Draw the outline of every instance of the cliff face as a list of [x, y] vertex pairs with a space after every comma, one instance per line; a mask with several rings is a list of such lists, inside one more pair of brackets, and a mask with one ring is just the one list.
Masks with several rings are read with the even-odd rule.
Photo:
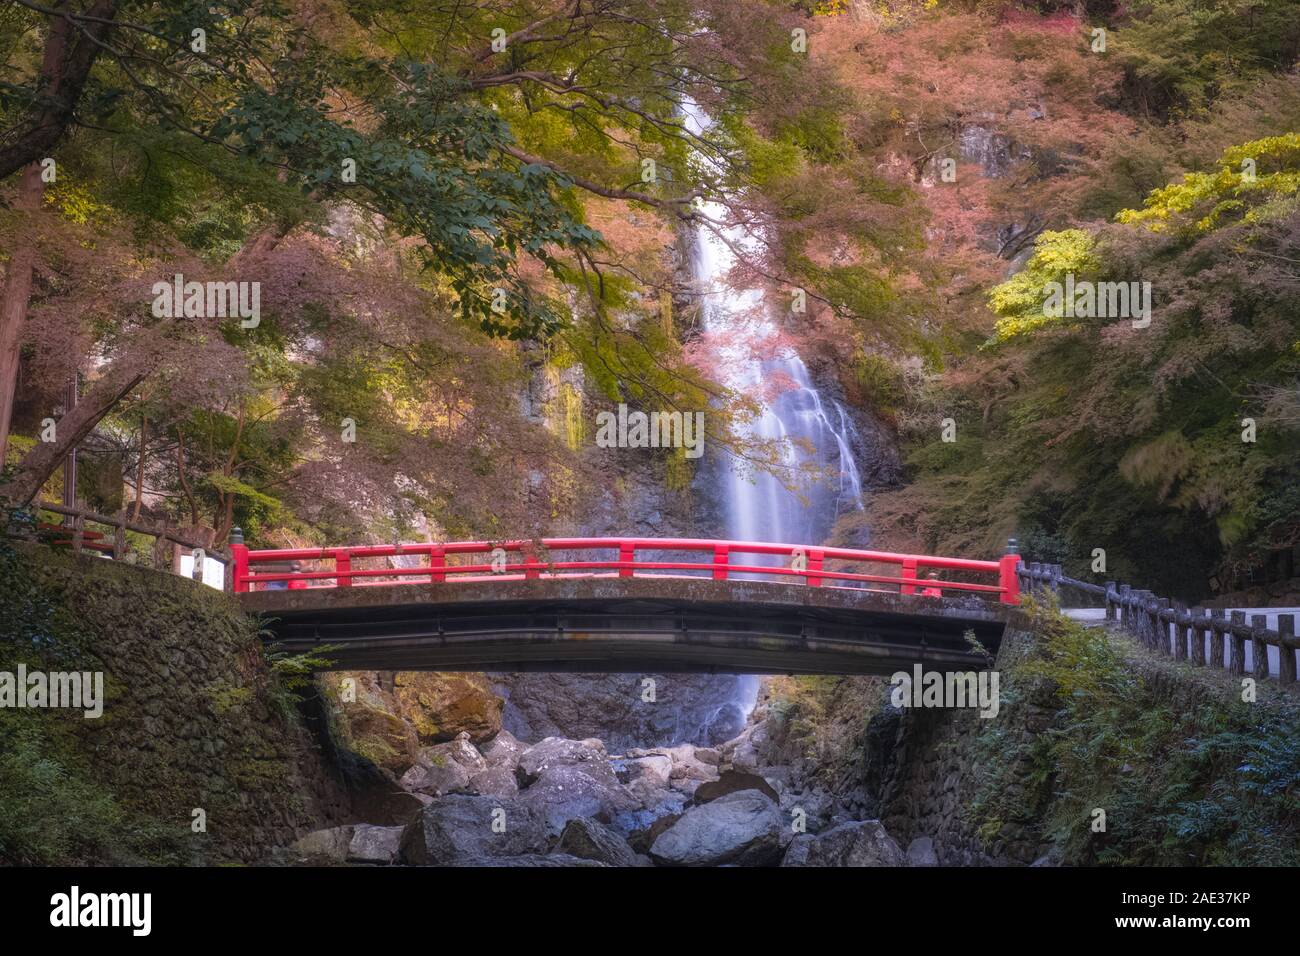
[[757, 691], [758, 678], [729, 675], [652, 675], [620, 674], [599, 675], [522, 673], [493, 675], [499, 691], [505, 698], [504, 726], [513, 734], [523, 740], [539, 740], [550, 735], [574, 738], [599, 737], [612, 751], [687, 743], [704, 746], [721, 743], [737, 735], [744, 728]]
[[0, 672], [102, 672], [105, 698], [102, 717], [87, 720], [80, 709], [0, 709], [0, 861], [56, 864], [136, 862], [202, 863], [249, 862], [264, 858], [268, 848], [347, 815], [347, 800], [297, 716], [294, 703], [264, 659], [256, 629], [227, 596], [185, 579], [84, 555], [0, 542]]

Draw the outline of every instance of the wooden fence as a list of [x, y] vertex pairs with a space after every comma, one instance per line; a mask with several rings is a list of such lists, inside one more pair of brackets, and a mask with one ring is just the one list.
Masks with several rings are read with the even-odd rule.
[[[32, 507], [34, 512], [45, 511], [71, 518], [71, 523], [45, 530], [56, 535], [55, 543], [68, 546], [76, 553], [89, 549], [121, 561], [129, 548], [125, 532], [129, 531], [155, 538], [151, 554], [151, 564], [157, 569], [179, 573], [181, 551], [192, 553], [196, 551], [225, 565], [226, 587], [229, 591], [232, 560], [229, 554], [215, 549], [177, 529], [166, 526], [127, 520], [124, 511], [115, 516], [99, 514], [88, 509], [42, 501]], [[196, 561], [192, 577], [202, 580], [202, 562]], [[100, 532], [87, 528], [87, 524], [105, 527], [108, 532]], [[42, 527], [33, 521], [29, 530], [33, 533]]]
[[1252, 675], [1258, 678], [1270, 678], [1268, 647], [1278, 648], [1278, 678], [1284, 685], [1297, 682], [1296, 652], [1300, 645], [1295, 632], [1295, 614], [1278, 614], [1278, 630], [1267, 629], [1267, 614], [1253, 614], [1247, 623], [1245, 611], [1233, 611], [1228, 616], [1223, 609], [1190, 608], [1185, 604], [1158, 597], [1153, 592], [1107, 582], [1103, 587], [1064, 576], [1060, 566], [1036, 563], [1022, 564], [1018, 570], [1025, 593], [1048, 590], [1058, 593], [1065, 586], [1103, 599], [1106, 620], [1117, 624], [1157, 652], [1201, 666], [1220, 667], [1235, 674], [1246, 675], [1246, 643], [1251, 644]]

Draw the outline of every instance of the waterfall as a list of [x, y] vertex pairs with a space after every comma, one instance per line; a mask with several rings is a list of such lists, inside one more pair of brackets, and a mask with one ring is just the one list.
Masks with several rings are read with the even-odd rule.
[[[806, 365], [794, 349], [778, 342], [778, 329], [761, 290], [732, 291], [725, 281], [736, 260], [733, 249], [754, 250], [757, 239], [739, 227], [728, 227], [720, 236], [706, 224], [699, 224], [694, 238], [693, 275], [701, 295], [703, 328], [711, 340], [719, 343], [720, 383], [761, 403], [758, 415], [740, 424], [736, 432], [742, 441], [779, 442], [779, 474], [751, 466], [728, 451], [706, 450], [706, 469], [722, 511], [725, 536], [731, 539], [802, 544], [821, 544], [842, 512], [863, 509], [861, 477], [851, 449], [855, 430], [842, 404], [821, 394], [812, 382]], [[692, 101], [682, 104], [688, 130], [699, 135], [711, 122]], [[701, 212], [714, 221], [723, 219], [726, 210], [718, 203], [702, 203]], [[708, 168], [712, 160], [697, 154], [698, 161]], [[764, 394], [771, 386], [777, 394]]]
[[[780, 475], [749, 465], [713, 444], [706, 450], [705, 475], [721, 508], [724, 536], [730, 539], [798, 544], [821, 544], [842, 512], [863, 509], [861, 477], [852, 452], [852, 440], [859, 436], [841, 403], [823, 396], [813, 384], [805, 363], [793, 348], [777, 342], [778, 329], [761, 290], [732, 291], [725, 282], [736, 260], [734, 249], [753, 250], [757, 240], [740, 227], [726, 228], [721, 237], [705, 224], [696, 225], [693, 247], [693, 277], [701, 296], [702, 327], [712, 341], [719, 343], [720, 381], [726, 388], [760, 402], [758, 415], [739, 424], [737, 437], [743, 441], [780, 442]], [[738, 677], [736, 693], [718, 709], [736, 708], [746, 719], [756, 706], [760, 683], [757, 676]], [[700, 134], [711, 122], [695, 104], [687, 100], [682, 106], [688, 130]], [[703, 203], [700, 211], [711, 220], [722, 221], [726, 210], [718, 203]], [[757, 555], [745, 559], [755, 565], [764, 563]], [[711, 160], [697, 153], [697, 159], [707, 167]], [[810, 479], [804, 472], [806, 465], [815, 469]], [[776, 394], [765, 394], [772, 385]]]

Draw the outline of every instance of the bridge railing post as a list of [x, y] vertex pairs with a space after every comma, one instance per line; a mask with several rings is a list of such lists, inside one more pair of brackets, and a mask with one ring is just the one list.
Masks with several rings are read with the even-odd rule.
[[904, 581], [900, 588], [900, 594], [909, 595], [915, 594], [915, 585], [907, 582], [915, 582], [917, 575], [917, 561], [915, 557], [907, 557], [902, 563], [902, 572], [901, 576]]
[[336, 587], [352, 586], [353, 582], [351, 576], [351, 553], [345, 550], [334, 550], [333, 555], [335, 564], [336, 580]]
[[727, 580], [727, 566], [729, 562], [729, 549], [723, 545], [715, 545], [714, 550], [713, 573], [712, 571], [713, 580], [718, 580], [723, 581]]
[[[1149, 645], [1154, 648], [1159, 648], [1159, 634], [1161, 625], [1160, 614], [1160, 603], [1153, 591], [1143, 590], [1143, 596], [1144, 606], [1146, 611], [1145, 620]], [[1167, 639], [1166, 641], [1166, 653], [1167, 651]]]
[[248, 549], [245, 544], [241, 528], [235, 527], [230, 532], [229, 543], [232, 559], [232, 592], [243, 593], [249, 591], [249, 585], [246, 579], [249, 569]]
[[1164, 598], [1158, 598], [1155, 603], [1153, 614], [1153, 620], [1158, 652], [1168, 657], [1173, 654], [1170, 638], [1170, 624], [1167, 616], [1171, 605], [1170, 599]]
[[1188, 655], [1188, 641], [1189, 627], [1185, 625], [1188, 612], [1187, 605], [1180, 601], [1173, 604], [1174, 616], [1173, 624], [1174, 646], [1174, 656], [1176, 660], [1186, 660]]
[[1006, 552], [999, 562], [999, 585], [1001, 589], [1000, 602], [1007, 604], [1020, 604], [1020, 594], [1018, 570], [1022, 560], [1018, 553], [1018, 541], [1014, 538], [1009, 538], [1006, 547]]
[[429, 555], [430, 575], [431, 582], [442, 583], [446, 581], [446, 567], [445, 548], [440, 545], [431, 547]]
[[629, 542], [621, 542], [619, 548], [619, 555], [618, 560], [620, 565], [618, 572], [618, 577], [634, 577], [634, 569], [632, 566], [635, 562], [635, 546]]
[[1258, 678], [1265, 679], [1269, 676], [1268, 646], [1262, 638], [1267, 629], [1267, 615], [1251, 615], [1252, 633], [1253, 674]]
[[1232, 651], [1231, 670], [1232, 674], [1244, 675], [1245, 671], [1244, 653], [1245, 649], [1245, 637], [1238, 632], [1238, 628], [1246, 626], [1246, 619], [1244, 611], [1235, 610], [1231, 612], [1230, 619], [1231, 626], [1230, 637]]
[[1227, 669], [1230, 665], [1230, 652], [1229, 637], [1221, 624], [1226, 614], [1222, 608], [1211, 608], [1209, 612], [1211, 632], [1211, 649], [1210, 664]]
[[1296, 649], [1287, 646], [1287, 641], [1295, 637], [1295, 616], [1291, 614], [1279, 614], [1277, 631], [1279, 635], [1279, 678], [1283, 684], [1294, 684], [1297, 680], [1297, 672]]
[[808, 586], [818, 587], [822, 585], [823, 578], [819, 572], [823, 571], [824, 553], [821, 549], [812, 549], [809, 553], [808, 568], [805, 577], [806, 582]]
[[1204, 622], [1207, 613], [1202, 608], [1192, 608], [1191, 613], [1191, 659], [1194, 665], [1203, 667], [1206, 663], [1206, 636], [1207, 632]]

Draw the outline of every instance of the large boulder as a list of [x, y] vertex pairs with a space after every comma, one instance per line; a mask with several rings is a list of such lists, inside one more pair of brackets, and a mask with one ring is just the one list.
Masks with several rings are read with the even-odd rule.
[[435, 796], [458, 792], [467, 792], [474, 789], [471, 782], [473, 777], [488, 770], [488, 763], [469, 740], [468, 733], [462, 733], [454, 740], [420, 750], [419, 762], [402, 776], [401, 781], [403, 788], [413, 792]]
[[551, 768], [581, 765], [599, 765], [608, 770], [612, 778], [613, 772], [609, 765], [609, 758], [602, 741], [594, 738], [579, 740], [557, 737], [547, 737], [537, 744], [527, 748], [520, 756], [517, 764], [518, 774], [526, 786], [539, 778], [543, 772]]
[[732, 793], [691, 809], [653, 841], [649, 853], [656, 863], [675, 866], [762, 865], [774, 863], [780, 856], [782, 822], [776, 803], [760, 791], [748, 789]]
[[555, 852], [567, 854], [583, 859], [594, 860], [613, 866], [634, 866], [643, 865], [643, 861], [620, 835], [611, 828], [592, 820], [579, 818], [568, 821], [555, 848]]
[[468, 791], [470, 787], [470, 773], [463, 765], [448, 759], [442, 759], [437, 762], [423, 760], [415, 766], [410, 768], [401, 778], [400, 784], [405, 790], [430, 796], [443, 796], [448, 794]]
[[741, 734], [718, 747], [724, 770], [728, 767], [747, 772], [756, 773], [765, 765], [774, 761], [770, 760], [768, 752], [772, 745], [770, 732], [765, 721], [760, 721], [746, 728]]
[[644, 759], [654, 757], [668, 757], [671, 763], [669, 771], [669, 787], [690, 795], [701, 782], [716, 780], [719, 775], [719, 752], [710, 748], [697, 748], [689, 743], [676, 746], [645, 749], [633, 749], [626, 752], [629, 759]]
[[487, 768], [472, 774], [469, 779], [468, 789], [473, 793], [498, 797], [511, 797], [518, 794], [519, 788], [514, 768], [507, 766], [488, 766]]
[[452, 740], [464, 732], [471, 741], [484, 742], [492, 738], [501, 728], [501, 718], [504, 701], [493, 693], [489, 684], [482, 675], [473, 673], [401, 672], [392, 675], [392, 693], [397, 703], [397, 712], [409, 722], [422, 742], [433, 743]]
[[682, 812], [671, 812], [655, 818], [650, 819], [647, 825], [629, 832], [628, 843], [637, 854], [648, 854], [650, 848], [658, 837], [674, 825], [682, 816]]
[[437, 763], [447, 759], [460, 765], [472, 774], [487, 769], [488, 763], [479, 751], [470, 741], [469, 734], [462, 731], [454, 740], [423, 749], [420, 756], [427, 761]]
[[536, 780], [520, 793], [519, 799], [545, 819], [547, 826], [555, 833], [561, 832], [568, 821], [579, 818], [591, 818], [609, 824], [620, 812], [636, 809], [640, 804], [617, 781], [612, 769], [607, 762], [550, 766], [542, 770]]
[[673, 764], [671, 757], [666, 754], [652, 754], [642, 757], [631, 757], [615, 762], [620, 780], [630, 785], [645, 781], [647, 786], [663, 789], [668, 788]]
[[493, 737], [489, 743], [481, 748], [482, 755], [491, 767], [509, 767], [512, 772], [518, 764], [520, 756], [528, 749], [528, 745], [522, 742], [509, 732], [503, 729]]
[[697, 805], [706, 803], [732, 793], [744, 790], [756, 790], [763, 793], [775, 802], [780, 802], [781, 798], [776, 789], [761, 776], [743, 771], [729, 770], [723, 772], [717, 780], [701, 782], [694, 792], [693, 799]]
[[400, 717], [365, 700], [340, 704], [340, 711], [349, 749], [382, 768], [398, 776], [418, 758], [419, 739], [411, 726]]
[[347, 861], [359, 863], [388, 864], [394, 862], [398, 854], [404, 827], [385, 827], [366, 824], [357, 824], [353, 829], [353, 833], [347, 852]]
[[513, 857], [544, 853], [549, 849], [550, 837], [542, 817], [531, 808], [515, 800], [457, 794], [445, 797], [423, 808], [402, 833], [399, 855], [402, 862], [411, 865], [449, 865], [486, 858]]
[[820, 834], [801, 834], [791, 842], [782, 862], [782, 866], [849, 867], [894, 867], [907, 865], [907, 858], [900, 846], [886, 831], [880, 821], [854, 821], [840, 824]]

